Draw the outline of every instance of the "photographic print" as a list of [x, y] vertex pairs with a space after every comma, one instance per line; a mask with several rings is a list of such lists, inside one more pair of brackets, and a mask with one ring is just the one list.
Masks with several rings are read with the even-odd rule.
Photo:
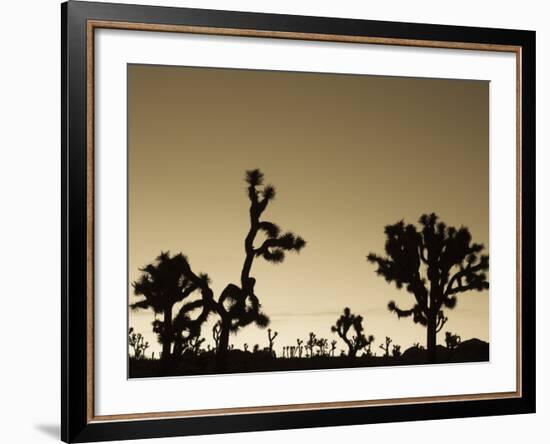
[[133, 378], [405, 365], [463, 363], [489, 361], [489, 82], [485, 81], [128, 64], [128, 377]]
[[62, 121], [61, 434], [65, 442], [115, 440], [531, 413], [536, 412], [535, 361], [535, 32], [521, 30], [70, 1], [61, 5]]

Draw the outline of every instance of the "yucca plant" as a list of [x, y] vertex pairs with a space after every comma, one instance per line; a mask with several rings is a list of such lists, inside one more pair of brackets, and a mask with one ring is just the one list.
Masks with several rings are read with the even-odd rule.
[[385, 342], [379, 345], [379, 348], [384, 351], [384, 357], [389, 357], [390, 355], [390, 344], [393, 342], [391, 338], [387, 336], [386, 335]]
[[402, 309], [393, 301], [388, 302], [388, 309], [400, 318], [412, 317], [414, 322], [426, 327], [427, 333], [427, 349], [429, 362], [436, 362], [436, 336], [448, 319], [442, 310], [456, 307], [458, 294], [474, 290], [481, 291], [489, 288], [487, 273], [489, 266], [489, 256], [480, 253], [484, 250], [483, 244], [473, 243], [471, 234], [466, 227], [457, 228], [448, 226], [433, 214], [422, 215], [419, 221], [420, 229], [411, 224], [406, 224], [402, 221], [385, 227], [386, 242], [385, 247], [385, 257], [370, 253], [367, 257], [369, 261], [377, 265], [376, 273], [384, 278], [389, 283], [393, 282], [399, 289], [404, 288], [415, 297], [415, 301], [411, 308]]
[[[261, 309], [260, 301], [255, 292], [256, 279], [250, 275], [255, 258], [262, 258], [268, 262], [277, 263], [283, 262], [287, 252], [300, 252], [306, 243], [302, 238], [290, 232], [282, 233], [277, 225], [261, 218], [268, 206], [275, 198], [275, 188], [271, 185], [264, 185], [264, 175], [259, 169], [246, 171], [245, 179], [247, 185], [247, 192], [250, 203], [249, 214], [250, 225], [244, 242], [245, 252], [239, 285], [232, 283], [228, 284], [216, 300], [209, 285], [209, 278], [205, 275], [195, 275], [186, 259], [184, 278], [193, 284], [202, 293], [202, 299], [185, 304], [180, 311], [181, 322], [191, 335], [195, 334], [208, 315], [212, 312], [219, 316], [219, 337], [216, 343], [217, 366], [219, 370], [224, 370], [226, 366], [227, 352], [229, 345], [229, 334], [238, 332], [242, 328], [254, 323], [261, 328], [267, 327], [269, 323], [269, 318]], [[195, 319], [190, 319], [189, 313], [197, 309], [201, 309], [201, 315]], [[264, 233], [264, 240], [258, 245], [254, 244], [259, 233]]]
[[348, 348], [348, 355], [350, 358], [354, 358], [358, 351], [370, 345], [374, 340], [373, 335], [365, 336], [364, 332], [363, 321], [363, 316], [352, 314], [350, 308], [346, 307], [342, 315], [337, 320], [335, 325], [331, 327], [331, 331], [337, 334], [344, 342]]
[[141, 275], [133, 284], [134, 294], [142, 299], [130, 305], [131, 309], [152, 309], [155, 314], [162, 314], [163, 320], [154, 319], [153, 330], [158, 336], [159, 341], [162, 346], [162, 361], [170, 360], [172, 343], [176, 340], [176, 333], [174, 329], [173, 310], [174, 305], [189, 297], [198, 287], [194, 282], [186, 277], [187, 259], [180, 253], [170, 257], [170, 252], [161, 252], [154, 262], [140, 269]]

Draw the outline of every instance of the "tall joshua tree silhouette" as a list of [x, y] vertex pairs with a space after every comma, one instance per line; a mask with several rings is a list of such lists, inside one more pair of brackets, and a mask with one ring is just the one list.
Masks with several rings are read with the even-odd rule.
[[388, 309], [400, 318], [412, 316], [415, 323], [419, 323], [427, 328], [427, 349], [429, 362], [436, 362], [436, 336], [447, 320], [443, 312], [443, 308], [451, 309], [456, 306], [456, 295], [471, 290], [481, 291], [490, 287], [486, 273], [489, 268], [489, 256], [480, 254], [484, 248], [483, 244], [472, 243], [472, 236], [466, 227], [457, 228], [447, 226], [433, 213], [429, 215], [422, 215], [419, 221], [421, 227], [419, 231], [415, 226], [402, 221], [385, 227], [386, 242], [385, 247], [386, 257], [371, 253], [367, 256], [367, 260], [378, 265], [376, 273], [385, 278], [387, 282], [394, 282], [397, 288], [404, 288], [415, 297], [415, 304], [409, 309], [400, 309], [394, 301], [388, 302]]
[[[338, 335], [348, 347], [348, 356], [351, 358], [355, 357], [358, 351], [370, 345], [374, 341], [374, 337], [370, 334], [367, 338], [364, 333], [363, 325], [362, 324], [363, 320], [362, 316], [353, 314], [348, 307], [346, 307], [343, 314], [338, 319], [335, 325], [331, 327], [331, 331], [338, 334]], [[349, 338], [348, 334], [351, 328], [355, 331]]]
[[[266, 314], [261, 311], [261, 305], [258, 297], [255, 293], [255, 278], [251, 276], [251, 271], [254, 260], [259, 257], [273, 263], [280, 263], [284, 261], [286, 252], [299, 252], [306, 244], [302, 238], [290, 232], [282, 233], [277, 225], [261, 218], [268, 206], [275, 198], [275, 188], [271, 185], [264, 185], [264, 177], [262, 172], [258, 169], [246, 171], [247, 194], [250, 201], [249, 216], [249, 229], [244, 241], [245, 256], [240, 277], [240, 286], [232, 283], [228, 284], [216, 300], [209, 286], [209, 281], [206, 275], [196, 275], [186, 260], [185, 278], [198, 288], [202, 294], [202, 299], [183, 305], [181, 311], [185, 314], [202, 307], [202, 313], [199, 319], [191, 320], [189, 316], [183, 316], [184, 326], [197, 329], [209, 311], [219, 314], [220, 322], [219, 341], [217, 345], [217, 364], [218, 370], [225, 370], [230, 333], [235, 333], [240, 329], [253, 323], [264, 329], [269, 323], [269, 319]], [[255, 245], [256, 237], [260, 232], [264, 233], [264, 241], [259, 245]]]
[[[159, 341], [162, 346], [162, 354], [161, 359], [165, 362], [170, 360], [172, 343], [177, 339], [174, 327], [173, 308], [175, 304], [188, 298], [193, 292], [199, 288], [194, 282], [186, 278], [187, 260], [181, 253], [171, 257], [169, 252], [161, 252], [154, 262], [139, 270], [143, 274], [133, 283], [134, 295], [145, 297], [131, 305], [131, 309], [152, 309], [155, 314], [163, 314], [163, 319], [153, 321], [153, 330], [158, 336]], [[191, 330], [191, 337], [197, 330]]]

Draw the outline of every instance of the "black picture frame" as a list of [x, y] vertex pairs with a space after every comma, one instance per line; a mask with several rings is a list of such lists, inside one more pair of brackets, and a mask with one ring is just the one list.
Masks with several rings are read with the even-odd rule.
[[[528, 31], [314, 17], [99, 3], [71, 1], [61, 4], [62, 104], [62, 180], [62, 314], [61, 437], [64, 442], [82, 442], [300, 428], [514, 414], [535, 413], [535, 129], [535, 32]], [[366, 36], [374, 38], [471, 43], [489, 45], [512, 45], [520, 48], [521, 58], [521, 201], [521, 316], [521, 395], [513, 398], [487, 399], [425, 403], [380, 405], [362, 407], [330, 408], [275, 412], [109, 421], [95, 421], [89, 414], [89, 374], [93, 371], [87, 358], [91, 319], [87, 300], [88, 284], [89, 238], [87, 230], [88, 213], [87, 148], [89, 136], [87, 132], [87, 23], [91, 20], [186, 26], [341, 36]]]

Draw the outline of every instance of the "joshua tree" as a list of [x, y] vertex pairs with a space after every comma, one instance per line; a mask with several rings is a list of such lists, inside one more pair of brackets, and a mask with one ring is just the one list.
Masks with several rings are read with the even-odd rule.
[[275, 352], [273, 350], [274, 341], [277, 336], [278, 336], [278, 332], [271, 332], [273, 331], [269, 328], [267, 331], [268, 333], [269, 349], [268, 347], [269, 353], [270, 355], [275, 356]]
[[290, 358], [294, 358], [295, 354], [296, 348], [295, 346], [284, 346], [283, 349], [283, 357]]
[[297, 341], [297, 345], [298, 357], [300, 358], [302, 357], [303, 345], [303, 340], [302, 340], [298, 338]]
[[402, 353], [401, 352], [401, 346], [399, 345], [394, 344], [392, 350], [392, 356], [395, 357], [400, 357]]
[[[250, 203], [249, 214], [250, 227], [244, 241], [245, 255], [240, 278], [240, 285], [229, 283], [221, 293], [218, 299], [215, 299], [208, 280], [194, 274], [188, 263], [185, 277], [196, 285], [202, 292], [202, 301], [196, 301], [195, 305], [181, 307], [189, 312], [193, 309], [202, 308], [202, 314], [214, 311], [220, 318], [220, 335], [217, 350], [217, 366], [219, 370], [224, 370], [225, 366], [230, 333], [235, 333], [240, 329], [253, 323], [264, 329], [269, 323], [269, 318], [261, 310], [260, 300], [255, 292], [256, 279], [250, 276], [254, 259], [260, 257], [269, 262], [280, 263], [284, 261], [287, 252], [299, 252], [305, 245], [305, 241], [291, 232], [282, 233], [279, 227], [274, 223], [261, 219], [267, 207], [275, 199], [275, 187], [263, 184], [263, 175], [259, 169], [246, 171], [247, 192]], [[264, 240], [259, 245], [255, 245], [256, 237], [260, 232], [264, 234]]]
[[461, 342], [461, 337], [457, 335], [455, 335], [450, 332], [446, 332], [445, 335], [445, 341], [447, 349], [452, 350], [456, 349]]
[[182, 356], [185, 352], [189, 351], [194, 354], [199, 355], [201, 351], [201, 346], [205, 341], [205, 339], [198, 336], [194, 336], [187, 338], [181, 336], [177, 336], [174, 344], [174, 348], [172, 353], [174, 357]]
[[379, 348], [383, 350], [384, 351], [384, 355], [385, 357], [389, 357], [390, 355], [390, 344], [392, 343], [392, 339], [386, 336], [385, 340], [385, 344], [380, 344]]
[[318, 348], [318, 355], [321, 356], [325, 356], [326, 354], [326, 350], [328, 346], [328, 340], [324, 338], [320, 338], [316, 341], [316, 345]]
[[317, 341], [316, 335], [312, 332], [310, 332], [309, 335], [309, 337], [306, 343], [306, 350], [309, 349], [309, 357], [313, 357], [313, 349], [316, 345]]
[[290, 346], [290, 357], [293, 358], [296, 356], [297, 347], [295, 346]]
[[394, 282], [398, 289], [404, 287], [415, 297], [414, 305], [409, 309], [400, 309], [393, 300], [389, 302], [388, 309], [400, 318], [412, 316], [415, 323], [419, 323], [427, 328], [427, 346], [429, 361], [436, 362], [436, 335], [447, 320], [443, 313], [443, 308], [450, 309], [455, 308], [458, 294], [472, 290], [480, 291], [489, 288], [486, 272], [489, 268], [489, 256], [480, 254], [485, 247], [481, 244], [473, 243], [469, 230], [465, 227], [457, 229], [438, 221], [438, 217], [434, 213], [420, 217], [419, 222], [421, 226], [420, 231], [412, 224], [407, 225], [402, 221], [385, 227], [386, 240], [384, 257], [371, 253], [367, 257], [370, 262], [377, 264], [377, 274], [384, 277], [389, 282]]
[[217, 351], [219, 347], [221, 328], [221, 322], [217, 321], [214, 325], [212, 329], [212, 334], [214, 342], [215, 347], [215, 351]]
[[[367, 346], [374, 341], [374, 337], [370, 334], [367, 338], [364, 333], [363, 325], [362, 324], [363, 320], [362, 316], [353, 314], [348, 307], [346, 307], [343, 314], [337, 320], [335, 325], [331, 327], [331, 331], [338, 334], [339, 337], [344, 341], [348, 348], [348, 356], [351, 358], [355, 357], [358, 351]], [[354, 333], [348, 338], [348, 333], [353, 327]]]
[[[145, 297], [143, 299], [130, 305], [132, 309], [152, 309], [154, 313], [163, 315], [163, 321], [155, 319], [153, 323], [153, 330], [158, 336], [159, 341], [162, 345], [162, 354], [161, 359], [165, 362], [169, 361], [171, 354], [171, 345], [176, 339], [176, 333], [173, 323], [173, 308], [175, 304], [189, 297], [199, 287], [186, 276], [187, 259], [180, 253], [170, 258], [169, 252], [162, 252], [154, 262], [141, 269], [142, 275], [133, 283], [134, 295]], [[190, 332], [191, 337], [196, 334], [196, 329]], [[182, 325], [181, 331], [185, 330]]]
[[149, 343], [145, 341], [141, 333], [135, 333], [132, 326], [129, 330], [129, 336], [128, 340], [129, 344], [134, 350], [134, 357], [137, 359], [144, 358], [146, 349], [149, 348]]
[[369, 343], [365, 348], [364, 356], [368, 357], [372, 357], [373, 356], [372, 349], [371, 350], [372, 343]]
[[335, 352], [336, 348], [337, 342], [336, 340], [332, 340], [330, 344], [331, 347], [329, 352], [330, 354], [330, 356], [334, 357]]
[[220, 338], [221, 326], [221, 322], [219, 321], [215, 323], [212, 329], [212, 333], [215, 346], [215, 350], [217, 351], [219, 346]]
[[259, 344], [254, 344], [253, 349], [253, 353], [258, 353], [260, 349], [259, 348]]
[[244, 343], [243, 346], [244, 351], [247, 352], [248, 352], [248, 344], [246, 343]]
[[146, 340], [146, 342], [142, 344], [142, 350], [140, 354], [140, 357], [145, 358], [145, 354], [146, 350], [147, 349], [149, 348], [149, 344]]
[[194, 338], [189, 341], [189, 345], [194, 354], [196, 355], [200, 354], [202, 345], [205, 341], [205, 339], [198, 336], [195, 336]]

